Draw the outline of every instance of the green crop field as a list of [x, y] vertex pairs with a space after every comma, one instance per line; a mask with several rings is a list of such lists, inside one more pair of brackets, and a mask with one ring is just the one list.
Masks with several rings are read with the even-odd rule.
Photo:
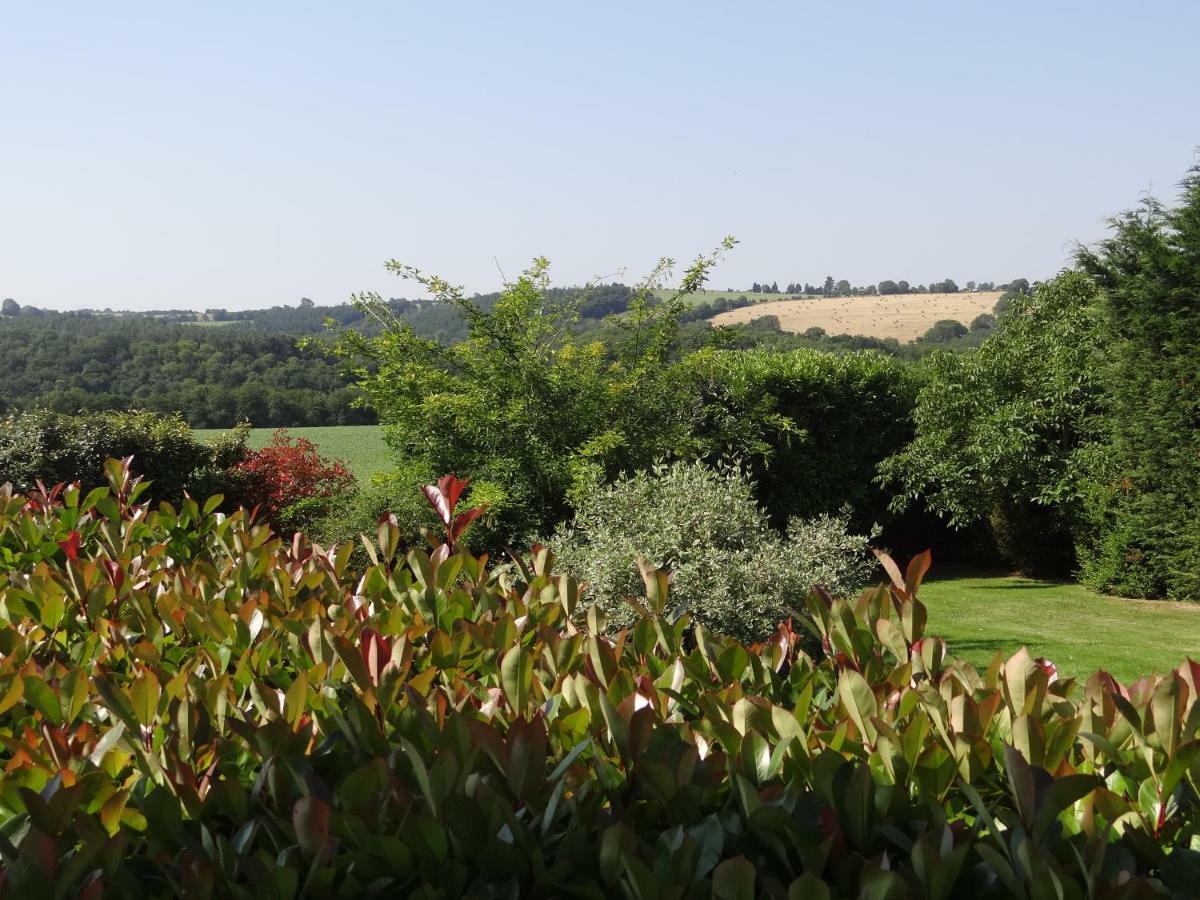
[[1122, 599], [1098, 594], [1080, 585], [999, 576], [983, 577], [973, 576], [932, 578], [922, 586], [920, 597], [929, 610], [928, 633], [946, 638], [950, 652], [963, 656], [978, 668], [985, 668], [998, 650], [1008, 656], [1024, 644], [1032, 655], [1048, 657], [1064, 676], [1085, 677], [1097, 669], [1104, 669], [1125, 683], [1153, 671], [1163, 672], [1178, 666], [1188, 657], [1200, 659], [1200, 604]]
[[[698, 305], [702, 303], [714, 301], [721, 298], [736, 299], [743, 296], [754, 302], [764, 302], [770, 300], [782, 300], [791, 299], [802, 295], [752, 293], [748, 290], [736, 290], [732, 291], [704, 289], [690, 294], [685, 298], [690, 305]], [[660, 299], [668, 299], [674, 295], [675, 289], [655, 289], [650, 292]]]
[[[361, 426], [302, 427], [287, 429], [289, 435], [305, 438], [314, 442], [324, 456], [344, 460], [360, 483], [365, 483], [375, 474], [388, 468], [388, 457], [381, 426]], [[248, 445], [256, 450], [267, 444], [275, 430], [271, 428], [251, 429]], [[223, 433], [223, 429], [199, 429], [194, 432], [198, 440], [206, 440]]]

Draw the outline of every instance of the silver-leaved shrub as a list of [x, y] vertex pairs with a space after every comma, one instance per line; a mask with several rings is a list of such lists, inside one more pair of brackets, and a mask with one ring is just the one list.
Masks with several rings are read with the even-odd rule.
[[550, 544], [563, 568], [584, 583], [584, 601], [599, 605], [613, 625], [633, 623], [635, 612], [622, 598], [645, 595], [636, 559], [671, 570], [670, 607], [685, 610], [712, 630], [752, 642], [766, 638], [779, 623], [804, 608], [804, 597], [817, 584], [838, 596], [851, 595], [865, 586], [876, 564], [868, 551], [869, 536], [848, 533], [848, 512], [790, 522], [785, 535], [772, 527], [754, 499], [754, 484], [741, 469], [729, 465], [714, 469], [697, 462], [665, 464], [590, 490], [579, 502], [573, 521], [557, 530]]

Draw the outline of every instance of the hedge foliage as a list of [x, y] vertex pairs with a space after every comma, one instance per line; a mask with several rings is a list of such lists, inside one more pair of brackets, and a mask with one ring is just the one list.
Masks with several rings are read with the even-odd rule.
[[402, 470], [430, 479], [447, 470], [471, 475], [476, 490], [487, 494], [496, 548], [554, 530], [593, 487], [647, 468], [660, 459], [700, 459], [713, 463], [732, 456], [748, 465], [759, 488], [759, 500], [781, 529], [791, 516], [831, 515], [850, 503], [861, 529], [886, 515], [887, 496], [872, 483], [877, 463], [908, 439], [916, 386], [904, 362], [872, 352], [833, 354], [813, 350], [680, 352], [679, 323], [686, 313], [683, 297], [697, 289], [731, 241], [689, 267], [676, 294], [661, 302], [651, 290], [671, 267], [668, 259], [631, 295], [621, 315], [609, 322], [610, 338], [604, 343], [573, 333], [586, 294], [565, 305], [549, 286], [547, 261], [539, 259], [486, 308], [446, 281], [393, 261], [387, 266], [399, 276], [419, 282], [440, 304], [458, 311], [469, 328], [468, 339], [449, 347], [421, 337], [376, 295], [360, 296], [358, 304], [382, 325], [377, 333], [340, 332], [335, 351], [357, 368], [357, 385], [379, 416]]
[[153, 483], [154, 496], [177, 501], [187, 489], [200, 496], [228, 487], [223, 474], [245, 456], [246, 428], [233, 429], [226, 438], [210, 446], [195, 441], [189, 426], [179, 414], [166, 416], [148, 411], [86, 412], [72, 415], [34, 409], [0, 418], [0, 484], [8, 482], [22, 488], [32, 488], [39, 480], [47, 485], [79, 481], [87, 489], [105, 484], [104, 462], [110, 458], [136, 457], [140, 473]]
[[360, 579], [347, 576], [348, 545], [325, 550], [192, 501], [153, 508], [137, 501], [141, 487], [115, 462], [107, 490], [26, 496], [0, 491], [0, 851], [4, 897], [611, 897], [1187, 897], [1200, 879], [1196, 788], [1200, 777], [1200, 665], [1122, 685], [1100, 672], [1084, 683], [1056, 678], [1051, 667], [1021, 651], [979, 673], [926, 633], [919, 588], [928, 556], [854, 600], [813, 593], [806, 609], [827, 653], [811, 659], [786, 623], [761, 645], [744, 645], [672, 616], [667, 574], [648, 571], [637, 624], [612, 635], [594, 610], [582, 617], [577, 584], [554, 574], [551, 554], [538, 548], [521, 562], [496, 567], [455, 547], [464, 523], [452, 481], [427, 490], [449, 532], [446, 545], [397, 558], [398, 533], [386, 521], [369, 547], [375, 563]]
[[726, 454], [746, 462], [758, 487], [758, 499], [781, 528], [789, 518], [837, 513], [846, 504], [854, 510], [856, 526], [866, 529], [885, 517], [889, 496], [873, 483], [879, 462], [912, 437], [910, 417], [919, 384], [912, 368], [894, 358], [868, 351], [840, 354], [801, 350], [779, 353], [752, 349], [748, 351], [712, 351], [696, 354], [685, 361], [698, 382], [701, 415], [694, 428], [696, 451], [712, 460]]
[[1153, 200], [1113, 220], [1113, 236], [1080, 254], [1079, 265], [1101, 287], [1103, 322], [1100, 338], [1106, 349], [1103, 376], [1105, 387], [1104, 443], [1094, 452], [1088, 508], [1091, 529], [1082, 542], [1083, 577], [1100, 588], [1128, 595], [1200, 599], [1200, 399], [1197, 383], [1200, 354], [1200, 168], [1197, 164], [1183, 181], [1180, 202], [1172, 208]]
[[[387, 266], [400, 277], [415, 280], [442, 305], [456, 311], [468, 325], [468, 338], [449, 347], [418, 335], [410, 324], [391, 313], [384, 298], [371, 293], [358, 298], [359, 306], [384, 327], [377, 335], [345, 330], [339, 336], [335, 349], [356, 371], [359, 386], [385, 426], [385, 436], [404, 468], [432, 478], [443, 472], [467, 473], [489, 499], [491, 512], [504, 543], [547, 532], [569, 515], [571, 497], [587, 486], [642, 467], [686, 444], [692, 422], [690, 392], [679, 367], [669, 362], [683, 301], [657, 302], [648, 284], [639, 288], [620, 321], [620, 336], [611, 346], [573, 336], [586, 294], [565, 300], [552, 296], [546, 259], [537, 259], [486, 308], [446, 281], [392, 260]], [[681, 295], [698, 286], [721, 252], [733, 244], [729, 238], [719, 251], [698, 260], [685, 275]], [[655, 278], [669, 270], [670, 260], [663, 260]]]

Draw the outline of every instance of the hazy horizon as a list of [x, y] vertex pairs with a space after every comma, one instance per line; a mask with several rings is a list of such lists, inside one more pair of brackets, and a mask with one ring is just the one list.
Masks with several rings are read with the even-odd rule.
[[1149, 192], [1170, 201], [1200, 142], [1191, 91], [1200, 78], [1200, 4], [1164, 2], [1144, 4], [1016, 4], [982, 10], [959, 4], [869, 4], [845, 9], [674, 3], [585, 7], [532, 4], [405, 8], [377, 2], [336, 9], [313, 3], [215, 4], [185, 9], [147, 4], [12, 6], [0, 38], [0, 103], [7, 134], [0, 146], [0, 296], [41, 308], [194, 309], [342, 303], [358, 290], [417, 296], [381, 267], [392, 256], [486, 293], [541, 254], [550, 257], [555, 284], [577, 284], [601, 275], [633, 283], [662, 255], [686, 262], [730, 233], [741, 241], [716, 270], [710, 288], [842, 278], [864, 286], [884, 279], [986, 281], [1049, 277], [1067, 263], [1074, 244], [1103, 237], [1106, 219]]

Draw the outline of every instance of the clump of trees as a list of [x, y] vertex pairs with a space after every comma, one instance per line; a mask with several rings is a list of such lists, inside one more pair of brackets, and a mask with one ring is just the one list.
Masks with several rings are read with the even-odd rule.
[[[467, 340], [447, 347], [417, 334], [409, 322], [390, 315], [382, 298], [365, 294], [358, 301], [385, 325], [374, 335], [346, 329], [335, 339], [335, 351], [359, 373], [358, 386], [379, 416], [398, 461], [393, 481], [399, 495], [445, 471], [471, 475], [473, 502], [487, 502], [488, 512], [481, 524], [491, 548], [549, 531], [572, 515], [579, 498], [624, 473], [640, 472], [664, 457], [715, 462], [732, 455], [750, 467], [764, 505], [780, 528], [792, 517], [835, 512], [848, 502], [855, 507], [857, 527], [869, 528], [888, 498], [872, 481], [877, 461], [910, 436], [908, 417], [916, 387], [904, 364], [881, 354], [862, 352], [826, 353], [807, 348], [784, 352], [735, 350], [724, 344], [744, 332], [730, 331], [717, 346], [689, 347], [680, 322], [690, 313], [681, 297], [694, 292], [727, 245], [692, 265], [676, 298], [651, 302], [651, 286], [666, 269], [657, 270], [635, 294], [627, 313], [610, 324], [612, 339], [603, 343], [574, 332], [580, 298], [567, 304], [552, 301], [546, 261], [538, 260], [486, 310], [447, 282], [394, 262], [389, 266], [401, 276], [417, 280], [443, 303], [459, 309], [471, 329]], [[399, 518], [416, 521], [410, 509]]]
[[1112, 236], [1095, 247], [1080, 250], [1077, 265], [1098, 285], [1101, 297], [1098, 338], [1106, 351], [1098, 371], [1104, 388], [1103, 442], [1090, 453], [1085, 508], [1089, 529], [1083, 540], [1082, 572], [1086, 580], [1122, 594], [1200, 598], [1200, 398], [1197, 377], [1200, 354], [1200, 169], [1197, 165], [1183, 181], [1181, 203], [1171, 208], [1154, 199], [1112, 220]]
[[1196, 389], [1196, 362], [1200, 353], [1200, 166], [1184, 178], [1180, 202], [1172, 208], [1153, 200], [1112, 220], [1112, 237], [1078, 253], [1075, 269], [1035, 288], [1021, 278], [1007, 285], [1000, 327], [973, 355], [934, 354], [913, 417], [917, 435], [909, 445], [883, 463], [880, 477], [896, 491], [895, 508], [919, 500], [958, 525], [988, 521], [1004, 555], [1029, 571], [1078, 572], [1085, 582], [1101, 590], [1134, 596], [1200, 599], [1200, 393]]
[[946, 343], [966, 336], [969, 332], [968, 328], [956, 320], [945, 319], [935, 322], [925, 333], [920, 340], [933, 343]]
[[893, 510], [898, 512], [918, 501], [959, 528], [988, 521], [999, 541], [1001, 553], [1021, 567], [1035, 573], [1070, 571], [1073, 563], [1072, 535], [1079, 521], [1079, 451], [1097, 438], [1093, 422], [1100, 402], [1093, 364], [1099, 349], [1094, 322], [1095, 285], [1079, 273], [1068, 273], [1043, 286], [1037, 294], [1025, 296], [1010, 312], [1006, 326], [972, 354], [933, 354], [927, 365], [928, 377], [918, 395], [913, 415], [915, 438], [881, 465], [881, 479], [895, 494]]
[[298, 347], [296, 335], [232, 326], [210, 328], [167, 323], [144, 317], [129, 318], [76, 313], [27, 316], [24, 307], [19, 316], [0, 322], [0, 412], [40, 409], [63, 413], [118, 411], [134, 406], [166, 417], [180, 411], [194, 428], [227, 428], [244, 421], [256, 426], [367, 424], [375, 422], [374, 413], [353, 403], [358, 395], [349, 378], [318, 349]]
[[386, 435], [411, 483], [429, 482], [445, 471], [470, 473], [475, 491], [486, 495], [503, 532], [511, 536], [547, 530], [567, 516], [569, 499], [592, 483], [638, 469], [688, 443], [692, 411], [682, 369], [671, 361], [684, 296], [699, 290], [716, 261], [734, 242], [728, 238], [715, 252], [701, 257], [687, 270], [675, 295], [658, 302], [651, 293], [671, 270], [672, 260], [664, 260], [636, 291], [625, 316], [615, 323], [619, 333], [611, 346], [576, 339], [572, 327], [579, 319], [583, 297], [561, 304], [549, 296], [548, 261], [539, 258], [486, 309], [445, 280], [392, 260], [388, 269], [418, 283], [439, 302], [458, 311], [468, 326], [468, 339], [448, 347], [417, 334], [411, 324], [393, 314], [378, 294], [360, 295], [357, 304], [384, 327], [374, 337], [350, 329], [339, 334], [334, 351], [356, 368], [359, 386], [386, 427]]

